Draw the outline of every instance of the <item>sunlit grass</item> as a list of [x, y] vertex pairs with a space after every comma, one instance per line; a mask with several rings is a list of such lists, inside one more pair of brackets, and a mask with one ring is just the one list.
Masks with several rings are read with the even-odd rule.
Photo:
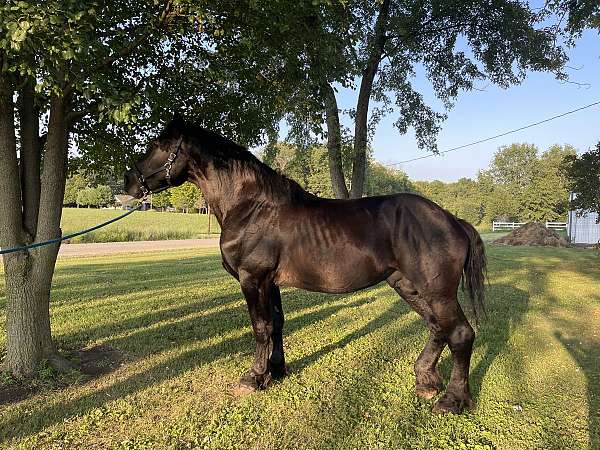
[[[254, 349], [245, 303], [236, 281], [223, 271], [216, 251], [200, 250], [58, 260], [52, 303], [53, 333], [63, 347], [79, 347], [96, 343], [106, 343], [126, 353], [128, 362], [113, 373], [86, 382], [78, 381], [65, 388], [43, 391], [19, 403], [0, 406], [0, 437], [6, 447], [37, 448], [245, 448], [265, 449], [288, 448], [506, 448], [597, 448], [600, 444], [600, 325], [600, 256], [590, 250], [490, 247], [489, 320], [478, 332], [471, 373], [472, 390], [479, 407], [475, 412], [459, 416], [434, 416], [429, 412], [433, 403], [415, 398], [412, 366], [428, 335], [419, 318], [385, 285], [350, 295], [329, 296], [290, 289], [284, 290], [286, 355], [291, 371], [289, 377], [267, 390], [236, 401], [230, 393], [238, 378], [251, 364]], [[451, 360], [446, 350], [440, 365], [447, 381]]]
[[[208, 216], [204, 214], [188, 214], [148, 211], [141, 212], [137, 211], [123, 219], [91, 233], [71, 239], [72, 243], [89, 242], [113, 242], [151, 240], [184, 239], [202, 238], [208, 236]], [[119, 216], [125, 212], [121, 210], [105, 209], [63, 208], [61, 226], [64, 234], [76, 232], [93, 226]], [[219, 232], [218, 222], [212, 216], [210, 233], [214, 234]]]

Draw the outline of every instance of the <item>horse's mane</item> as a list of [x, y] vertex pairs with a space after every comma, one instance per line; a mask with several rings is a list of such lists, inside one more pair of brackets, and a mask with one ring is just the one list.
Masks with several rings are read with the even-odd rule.
[[201, 152], [211, 155], [215, 170], [226, 172], [227, 176], [243, 180], [250, 180], [256, 183], [264, 194], [275, 199], [285, 198], [290, 200], [300, 197], [313, 196], [300, 187], [298, 183], [273, 169], [261, 161], [248, 149], [217, 133], [188, 122], [180, 123], [179, 128], [184, 135], [197, 139], [201, 147]]

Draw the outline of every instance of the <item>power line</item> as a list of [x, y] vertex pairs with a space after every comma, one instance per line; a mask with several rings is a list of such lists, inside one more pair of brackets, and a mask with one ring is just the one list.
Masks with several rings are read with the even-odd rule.
[[600, 100], [589, 104], [545, 119], [537, 122], [533, 123], [499, 134], [473, 142], [448, 149], [437, 153], [433, 153], [399, 162], [387, 164], [393, 166], [415, 161], [420, 160], [455, 151], [478, 144], [492, 140], [501, 137], [524, 130], [574, 113], [600, 104]]

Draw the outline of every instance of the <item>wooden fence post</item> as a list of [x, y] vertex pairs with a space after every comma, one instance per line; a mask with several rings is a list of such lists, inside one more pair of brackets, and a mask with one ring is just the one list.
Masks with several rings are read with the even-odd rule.
[[208, 234], [210, 238], [211, 232], [211, 209], [209, 204], [208, 207]]

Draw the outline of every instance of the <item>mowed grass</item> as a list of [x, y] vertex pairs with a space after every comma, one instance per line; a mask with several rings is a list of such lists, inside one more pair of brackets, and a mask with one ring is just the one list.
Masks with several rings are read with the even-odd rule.
[[[474, 412], [461, 415], [436, 416], [430, 413], [432, 402], [415, 398], [412, 366], [428, 337], [422, 321], [384, 284], [355, 294], [331, 296], [287, 289], [283, 293], [286, 316], [285, 347], [291, 375], [267, 390], [236, 400], [230, 392], [252, 361], [254, 346], [244, 301], [236, 281], [223, 271], [216, 251], [186, 251], [87, 258], [59, 259], [52, 297], [53, 334], [65, 348], [106, 343], [126, 353], [128, 361], [113, 373], [86, 381], [82, 379], [60, 389], [45, 390], [21, 402], [0, 406], [0, 438], [5, 448], [225, 449], [402, 448], [545, 449], [600, 448], [600, 258], [597, 252], [571, 249], [489, 247], [488, 321], [478, 331], [471, 372], [471, 387], [478, 406]], [[448, 380], [451, 360], [446, 349], [441, 362], [442, 375]]]
[[[208, 216], [204, 214], [189, 214], [147, 211], [137, 211], [123, 219], [91, 233], [71, 239], [71, 243], [94, 242], [113, 242], [151, 240], [186, 239], [204, 238], [208, 236]], [[77, 208], [63, 208], [63, 212], [61, 224], [63, 235], [79, 231], [109, 220], [126, 212], [122, 210]], [[211, 234], [219, 233], [219, 225], [213, 216], [211, 222]]]

